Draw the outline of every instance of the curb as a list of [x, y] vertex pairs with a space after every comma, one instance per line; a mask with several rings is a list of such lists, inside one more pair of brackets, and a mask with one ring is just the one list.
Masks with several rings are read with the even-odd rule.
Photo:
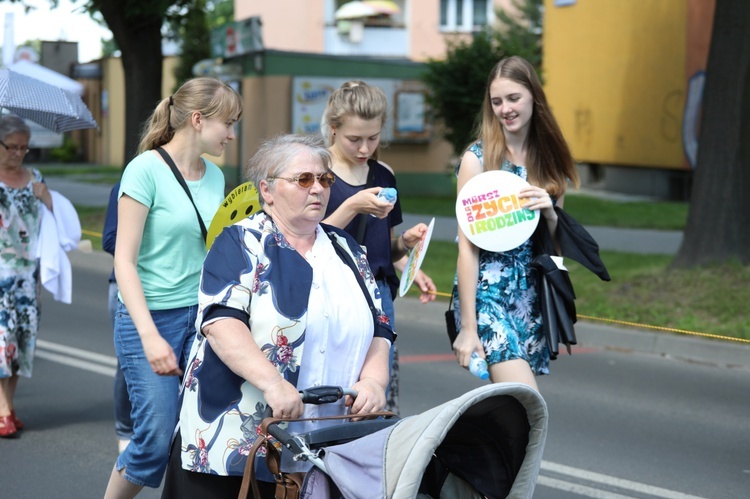
[[653, 354], [676, 359], [712, 365], [719, 367], [729, 368], [750, 369], [750, 344], [735, 342], [724, 340], [690, 336], [667, 332], [659, 332], [609, 326], [588, 321], [580, 320], [575, 325], [576, 334], [580, 344], [624, 351]]

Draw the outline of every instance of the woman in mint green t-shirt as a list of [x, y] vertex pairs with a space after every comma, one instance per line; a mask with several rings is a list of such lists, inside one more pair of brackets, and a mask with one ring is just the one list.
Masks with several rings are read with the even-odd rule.
[[[218, 156], [222, 154], [227, 143], [235, 138], [234, 124], [241, 118], [242, 108], [241, 99], [231, 87], [215, 78], [194, 78], [183, 84], [177, 92], [159, 103], [145, 130], [139, 146], [139, 155], [130, 162], [123, 173], [118, 199], [118, 228], [114, 264], [120, 292], [115, 321], [115, 347], [125, 378], [131, 403], [134, 428], [130, 443], [116, 461], [104, 498], [134, 497], [144, 486], [158, 488], [167, 464], [169, 447], [177, 420], [179, 383], [194, 335], [200, 273], [205, 254], [205, 242], [196, 209], [207, 228], [224, 197], [224, 176], [216, 165], [202, 158], [203, 154]], [[188, 187], [195, 207], [168, 164], [171, 159]]]

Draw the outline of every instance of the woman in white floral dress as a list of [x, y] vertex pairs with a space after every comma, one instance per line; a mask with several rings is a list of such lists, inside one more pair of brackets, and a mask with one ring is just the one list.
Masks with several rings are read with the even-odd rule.
[[13, 400], [19, 376], [31, 377], [39, 315], [39, 268], [34, 249], [38, 237], [41, 220], [41, 202], [52, 210], [52, 199], [39, 171], [23, 167], [23, 162], [29, 146], [30, 130], [22, 119], [9, 115], [0, 118], [0, 384], [0, 437], [11, 437], [23, 428], [23, 423], [16, 417]]

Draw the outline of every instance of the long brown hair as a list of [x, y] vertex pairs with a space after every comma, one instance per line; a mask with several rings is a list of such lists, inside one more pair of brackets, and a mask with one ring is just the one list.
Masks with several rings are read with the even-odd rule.
[[490, 96], [490, 86], [496, 80], [502, 78], [508, 79], [522, 85], [531, 93], [533, 100], [533, 111], [525, 146], [527, 151], [527, 169], [530, 181], [548, 191], [554, 199], [564, 195], [568, 180], [578, 187], [580, 182], [574, 160], [560, 128], [550, 109], [539, 79], [532, 65], [521, 57], [513, 56], [499, 61], [489, 74], [481, 114], [481, 120], [477, 127], [476, 136], [477, 140], [482, 142], [484, 170], [499, 170], [506, 156], [507, 148], [502, 127], [492, 108]]
[[169, 142], [177, 131], [189, 123], [190, 116], [194, 111], [198, 111], [206, 118], [216, 117], [238, 121], [242, 114], [242, 102], [240, 96], [226, 83], [212, 77], [198, 77], [187, 80], [171, 97], [162, 99], [144, 126], [138, 151], [140, 153], [159, 147]]

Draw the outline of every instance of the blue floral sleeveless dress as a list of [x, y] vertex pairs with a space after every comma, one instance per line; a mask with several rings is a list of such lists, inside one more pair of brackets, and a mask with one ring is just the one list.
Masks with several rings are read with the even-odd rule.
[[[535, 273], [529, 266], [532, 256], [532, 244], [530, 239], [516, 248], [505, 252], [479, 251], [479, 269], [476, 299], [478, 335], [484, 347], [488, 363], [492, 364], [515, 359], [525, 359], [535, 375], [549, 374], [549, 353], [545, 341]], [[507, 159], [502, 166], [502, 170], [511, 172], [526, 180], [527, 172], [525, 167], [511, 164]], [[458, 300], [457, 277], [454, 281], [454, 304], [457, 326], [460, 331], [460, 309]], [[482, 146], [476, 143], [469, 150], [483, 162]]]

